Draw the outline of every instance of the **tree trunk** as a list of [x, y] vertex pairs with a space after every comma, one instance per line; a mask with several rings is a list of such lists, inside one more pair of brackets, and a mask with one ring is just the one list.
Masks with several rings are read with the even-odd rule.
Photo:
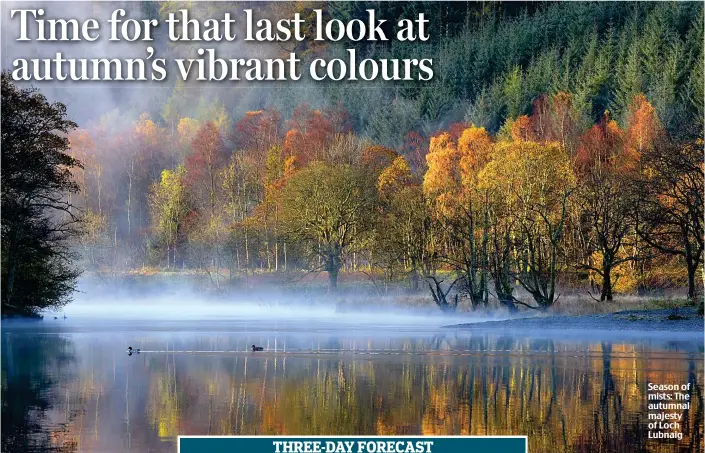
[[8, 268], [7, 280], [7, 284], [4, 296], [5, 305], [11, 305], [12, 299], [13, 291], [16, 269], [16, 261], [11, 257], [7, 260], [9, 261]]
[[603, 280], [601, 296], [600, 301], [612, 301], [613, 299], [612, 285], [611, 276], [611, 268], [604, 268], [603, 271]]
[[435, 303], [444, 313], [454, 313], [457, 308], [459, 300], [459, 296], [457, 293], [452, 301], [453, 302], [448, 302], [447, 296], [451, 291], [453, 287], [458, 280], [454, 281], [445, 292], [442, 288], [441, 284], [444, 280], [439, 280], [435, 277], [430, 276], [426, 277], [434, 282], [435, 290], [430, 281], [429, 280], [428, 285]]
[[128, 226], [127, 237], [129, 238], [131, 234], [131, 213], [132, 191], [132, 184], [134, 168], [134, 161], [131, 157], [130, 166], [130, 170], [128, 173], [128, 187], [127, 210], [127, 222]]
[[244, 234], [245, 244], [244, 242], [245, 248], [245, 265], [244, 267], [246, 276], [249, 268], [250, 261], [249, 250], [249, 241], [248, 230], [246, 226], [245, 229]]
[[500, 304], [506, 307], [511, 315], [519, 312], [519, 308], [515, 305], [513, 297], [511, 295], [501, 294], [497, 294]]
[[337, 288], [337, 283], [339, 270], [337, 269], [330, 269], [329, 271], [328, 269], [329, 279], [329, 291], [332, 292], [336, 292]]
[[692, 258], [687, 257], [686, 262], [687, 266], [688, 280], [688, 289], [687, 298], [690, 304], [695, 304], [696, 300], [695, 276], [697, 269], [697, 264], [693, 262]]
[[416, 264], [412, 264], [413, 268], [412, 269], [411, 279], [412, 287], [412, 291], [415, 293], [419, 292], [420, 284], [420, 278], [419, 273], [415, 265]]

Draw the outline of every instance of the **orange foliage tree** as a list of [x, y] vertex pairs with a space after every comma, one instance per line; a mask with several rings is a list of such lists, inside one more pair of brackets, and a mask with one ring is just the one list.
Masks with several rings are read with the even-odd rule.
[[487, 196], [478, 186], [478, 173], [488, 161], [492, 143], [485, 129], [472, 126], [459, 133], [444, 133], [432, 138], [427, 159], [428, 167], [423, 184], [424, 191], [429, 200], [433, 214], [444, 234], [447, 247], [442, 259], [457, 272], [462, 291], [470, 297], [473, 307], [487, 304], [488, 299], [487, 250], [488, 239]]
[[612, 300], [615, 279], [627, 278], [623, 264], [637, 259], [637, 245], [633, 234], [637, 217], [633, 215], [634, 197], [630, 187], [637, 174], [642, 153], [653, 146], [654, 140], [661, 130], [653, 108], [641, 94], [635, 98], [631, 106], [627, 128], [624, 132], [606, 113], [598, 124], [589, 129], [580, 139], [575, 164], [579, 185], [576, 197], [585, 238], [584, 261], [578, 266], [598, 275], [600, 279], [600, 300]]
[[218, 169], [225, 164], [227, 158], [223, 141], [219, 130], [213, 122], [206, 122], [198, 131], [192, 142], [190, 154], [186, 157], [185, 166], [187, 173], [187, 180], [192, 189], [199, 194], [202, 202], [214, 213], [216, 207], [216, 199], [218, 186], [216, 176]]

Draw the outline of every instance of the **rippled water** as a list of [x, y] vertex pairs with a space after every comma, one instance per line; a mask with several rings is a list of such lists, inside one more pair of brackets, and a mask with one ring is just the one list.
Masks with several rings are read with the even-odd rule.
[[[646, 336], [609, 339], [603, 334], [572, 339], [570, 331], [556, 336], [471, 332], [414, 326], [327, 324], [321, 320], [311, 322], [268, 323], [259, 321], [185, 322], [60, 320], [31, 323], [4, 323], [2, 334], [2, 423], [3, 451], [175, 452], [177, 434], [474, 434], [528, 434], [530, 452], [687, 452], [703, 450], [703, 337], [698, 335], [671, 340]], [[646, 387], [648, 383], [691, 383], [692, 410], [684, 412], [683, 429], [682, 442], [647, 439]], [[247, 351], [251, 344], [264, 345], [265, 353]], [[127, 345], [144, 350], [138, 355], [127, 356]]]

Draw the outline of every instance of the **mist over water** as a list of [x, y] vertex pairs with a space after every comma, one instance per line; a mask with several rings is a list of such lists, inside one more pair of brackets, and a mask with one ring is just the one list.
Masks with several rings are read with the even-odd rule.
[[379, 303], [381, 299], [391, 299], [377, 296], [348, 294], [336, 295], [299, 295], [284, 291], [262, 290], [252, 290], [250, 295], [243, 291], [229, 295], [210, 295], [190, 288], [166, 290], [161, 294], [123, 292], [101, 296], [94, 294], [78, 294], [74, 301], [56, 313], [49, 312], [47, 318], [55, 316], [80, 319], [120, 320], [129, 319], [196, 321], [227, 321], [250, 320], [261, 322], [305, 322], [312, 325], [343, 324], [362, 326], [386, 326], [415, 327], [426, 329], [457, 323], [505, 319], [503, 315], [492, 316], [469, 313], [459, 313], [452, 315], [444, 315], [429, 301], [428, 307], [417, 307], [403, 308], [386, 306]]
[[[142, 282], [129, 279], [106, 280], [84, 277], [74, 301], [55, 315], [47, 313], [43, 321], [5, 321], [3, 325], [3, 396], [32, 421], [25, 434], [10, 441], [22, 451], [173, 452], [179, 435], [244, 435], [267, 434], [312, 435], [485, 435], [528, 434], [530, 451], [602, 451], [608, 453], [699, 451], [703, 444], [702, 396], [703, 356], [702, 335], [677, 336], [664, 332], [625, 336], [623, 332], [478, 330], [442, 328], [451, 324], [502, 319], [469, 312], [444, 315], [432, 304], [405, 308], [390, 305], [396, 296], [380, 296], [369, 290], [342, 289], [334, 295], [318, 290], [261, 285], [225, 293], [209, 292], [183, 280]], [[692, 384], [692, 407], [684, 418], [682, 442], [664, 442], [647, 439], [647, 382]], [[6, 416], [4, 426], [26, 426], [27, 420]], [[127, 346], [142, 350], [128, 356]], [[261, 346], [265, 350], [252, 353], [251, 345]]]

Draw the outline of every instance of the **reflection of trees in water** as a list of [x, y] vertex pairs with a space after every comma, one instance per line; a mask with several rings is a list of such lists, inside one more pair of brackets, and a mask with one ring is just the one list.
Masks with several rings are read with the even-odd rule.
[[[689, 447], [691, 451], [697, 451], [699, 445], [702, 450], [703, 438], [703, 397], [701, 384], [702, 376], [697, 378], [695, 361], [691, 355], [688, 361], [688, 377], [687, 381], [691, 386], [689, 391], [691, 406], [689, 409], [684, 411], [683, 423], [684, 427], [683, 432], [690, 437]], [[696, 407], [695, 411], [692, 407]], [[697, 401], [697, 406], [694, 405]]]
[[[612, 371], [613, 347], [612, 343], [604, 341], [600, 343], [601, 371], [601, 385], [599, 389], [599, 404], [595, 409], [592, 415], [592, 429], [585, 432], [578, 444], [578, 452], [632, 451], [636, 453], [644, 451], [646, 436], [646, 406], [641, 413], [636, 413], [632, 420], [624, 420], [625, 410], [623, 403], [623, 396], [620, 392], [617, 380]], [[636, 397], [637, 408], [639, 403], [646, 403], [646, 392], [642, 395]]]
[[[660, 360], [655, 371], [648, 353], [637, 353], [632, 346], [602, 342], [576, 353], [550, 340], [534, 340], [478, 335], [469, 338], [450, 335], [410, 341], [402, 350], [446, 349], [490, 352], [458, 356], [442, 353], [420, 356], [351, 357], [325, 356], [308, 358], [260, 356], [236, 357], [171, 356], [173, 360], [150, 362], [150, 406], [152, 425], [164, 437], [183, 434], [528, 434], [532, 451], [630, 452], [635, 451], [679, 451], [678, 445], [646, 439], [646, 382], [693, 380], [702, 375], [702, 366], [692, 361], [690, 369], [682, 358]], [[693, 405], [682, 448], [702, 447], [702, 404], [701, 387], [693, 387]], [[171, 427], [162, 428], [165, 419]]]
[[[601, 342], [602, 356], [602, 387], [600, 393], [600, 409], [601, 413], [603, 442], [611, 437], [613, 427], [618, 431], [621, 426], [621, 417], [623, 409], [620, 393], [616, 390], [615, 380], [611, 368], [612, 344], [608, 342]], [[598, 432], [597, 426], [595, 431]]]
[[[19, 396], [25, 412], [10, 421], [22, 425], [24, 417], [37, 423], [22, 429], [35, 430], [47, 422], [29, 409], [44, 402], [46, 411], [53, 400], [60, 411], [66, 405], [60, 399], [71, 391], [71, 405], [84, 411], [67, 425], [68, 438], [75, 438], [86, 452], [95, 446], [137, 451], [166, 449], [163, 440], [175, 440], [176, 434], [436, 434], [491, 435], [519, 433], [529, 435], [531, 451], [571, 452], [696, 451], [702, 447], [702, 363], [694, 352], [690, 361], [681, 353], [646, 352], [633, 345], [607, 342], [576, 346], [563, 342], [484, 334], [462, 335], [451, 333], [412, 339], [393, 338], [380, 341], [309, 339], [309, 347], [379, 351], [386, 348], [403, 353], [362, 354], [338, 353], [281, 355], [271, 354], [144, 354], [117, 362], [109, 356], [104, 357], [100, 348], [83, 357], [72, 378], [51, 378], [69, 369], [72, 344], [54, 339], [24, 353], [32, 366], [9, 363], [20, 354], [18, 347], [2, 347], [15, 355], [3, 354], [3, 367], [19, 375], [36, 374], [34, 378], [9, 379], [13, 386], [37, 390], [34, 395]], [[692, 381], [692, 410], [686, 415], [682, 446], [646, 439], [646, 382], [681, 382]], [[25, 437], [13, 444], [23, 448], [28, 445], [56, 446], [49, 434]], [[49, 398], [58, 382], [67, 393]], [[103, 389], [84, 399], [80, 395], [87, 388]], [[3, 437], [14, 429], [5, 430], [6, 411], [3, 406]], [[102, 428], [98, 437], [98, 419]]]
[[[63, 452], [75, 451], [77, 444], [76, 438], [67, 434], [68, 428], [47, 431], [46, 426], [48, 413], [55, 405], [53, 400], [57, 377], [65, 377], [70, 371], [75, 361], [75, 353], [71, 342], [59, 335], [23, 337], [17, 335], [3, 334], [2, 342], [2, 452], [58, 451]], [[73, 418], [74, 414], [67, 414], [67, 420]]]

